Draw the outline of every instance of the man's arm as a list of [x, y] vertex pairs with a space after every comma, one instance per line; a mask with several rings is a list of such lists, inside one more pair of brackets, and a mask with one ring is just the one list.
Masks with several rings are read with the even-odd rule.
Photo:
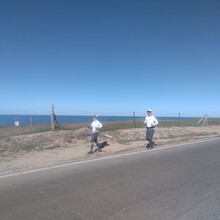
[[156, 118], [155, 116], [154, 118], [154, 124], [153, 125], [155, 126], [159, 123], [157, 119]]

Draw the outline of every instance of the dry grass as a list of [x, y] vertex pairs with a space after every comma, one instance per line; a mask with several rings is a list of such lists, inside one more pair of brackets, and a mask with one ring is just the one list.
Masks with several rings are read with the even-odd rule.
[[[49, 126], [21, 127], [0, 128], [0, 155], [5, 155], [15, 153], [21, 151], [29, 152], [34, 150], [37, 151], [41, 151], [47, 149], [62, 148], [71, 147], [80, 143], [83, 145], [89, 143], [91, 132], [86, 123], [77, 124], [63, 125], [59, 130], [51, 131]], [[172, 126], [174, 122], [172, 121], [162, 121], [156, 129], [154, 138], [159, 144], [170, 143], [176, 141], [180, 141], [209, 136], [218, 136], [220, 132], [219, 126], [209, 126], [207, 127], [195, 126], [195, 121], [190, 120], [182, 122], [182, 126]], [[145, 142], [145, 129], [142, 121], [136, 121], [136, 127], [135, 129], [133, 121], [123, 121], [121, 122], [112, 122], [104, 123], [104, 127], [101, 129], [100, 138], [104, 140], [112, 141], [121, 145], [128, 145], [135, 142]], [[214, 123], [218, 124], [219, 121], [214, 120], [208, 124]]]
[[[52, 131], [46, 131], [35, 133], [25, 130], [29, 134], [22, 134], [21, 129], [13, 134], [20, 134], [18, 135], [10, 135], [0, 138], [0, 171], [15, 169], [35, 167], [50, 165], [69, 160], [76, 160], [89, 157], [87, 153], [90, 145], [91, 131], [88, 127], [77, 128], [73, 126], [73, 128], [68, 126], [67, 129]], [[98, 157], [104, 155], [138, 149], [144, 149], [146, 144], [145, 135], [146, 130], [143, 126], [139, 128], [126, 128], [115, 130], [113, 122], [109, 124], [105, 124], [104, 129], [101, 129], [99, 137], [99, 142], [106, 141], [111, 145], [106, 147], [101, 154], [92, 154], [91, 157]], [[167, 144], [174, 143], [179, 143], [187, 141], [220, 136], [220, 126], [197, 127], [193, 126], [180, 127], [176, 126], [172, 127], [160, 127], [158, 126], [155, 131], [154, 139], [157, 143], [157, 147], [162, 147]], [[124, 122], [119, 124], [119, 127], [123, 127]]]

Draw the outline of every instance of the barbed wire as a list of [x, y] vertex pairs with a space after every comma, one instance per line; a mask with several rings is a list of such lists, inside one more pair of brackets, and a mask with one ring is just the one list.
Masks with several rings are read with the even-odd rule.
[[[134, 116], [134, 115], [138, 117], [145, 116], [147, 112], [143, 111], [144, 112], [139, 111], [121, 112], [107, 112], [97, 111], [79, 110], [68, 108], [63, 107], [55, 106], [55, 111], [56, 115], [79, 115], [83, 116], [84, 115], [89, 116], [95, 114], [102, 116]], [[45, 108], [25, 109], [5, 110], [0, 110], [0, 115], [50, 115], [51, 113], [51, 108], [47, 107], [43, 107]], [[154, 114], [158, 117], [201, 117], [207, 114], [204, 113], [203, 115], [199, 114], [194, 114], [182, 112], [155, 112]]]

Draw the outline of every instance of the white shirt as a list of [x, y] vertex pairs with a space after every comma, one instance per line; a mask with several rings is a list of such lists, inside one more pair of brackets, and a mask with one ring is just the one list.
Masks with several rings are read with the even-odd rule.
[[94, 133], [98, 132], [99, 129], [103, 127], [103, 125], [96, 119], [92, 122], [91, 126], [92, 130], [92, 133]]
[[153, 127], [158, 124], [158, 121], [153, 115], [149, 116], [147, 115], [145, 118], [144, 124], [146, 124], [146, 128], [147, 127], [150, 128], [148, 127]]

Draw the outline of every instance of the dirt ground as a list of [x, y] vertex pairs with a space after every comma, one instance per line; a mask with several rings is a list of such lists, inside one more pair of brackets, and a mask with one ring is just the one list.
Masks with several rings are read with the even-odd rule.
[[[40, 133], [3, 138], [0, 139], [0, 173], [23, 170], [27, 169], [31, 169], [58, 164], [84, 159], [101, 157], [125, 151], [138, 150], [146, 149], [145, 146], [146, 142], [145, 137], [146, 128], [126, 129], [108, 132], [104, 132], [100, 131], [99, 138], [100, 143], [107, 141], [109, 145], [104, 147], [102, 152], [96, 152], [92, 154], [87, 153], [90, 149], [90, 145], [91, 131], [87, 128], [83, 128], [73, 131], [52, 131]], [[169, 144], [181, 143], [190, 141], [216, 137], [220, 137], [220, 126], [209, 126], [207, 127], [183, 127], [161, 128], [156, 128], [154, 138], [158, 148], [166, 146]]]

